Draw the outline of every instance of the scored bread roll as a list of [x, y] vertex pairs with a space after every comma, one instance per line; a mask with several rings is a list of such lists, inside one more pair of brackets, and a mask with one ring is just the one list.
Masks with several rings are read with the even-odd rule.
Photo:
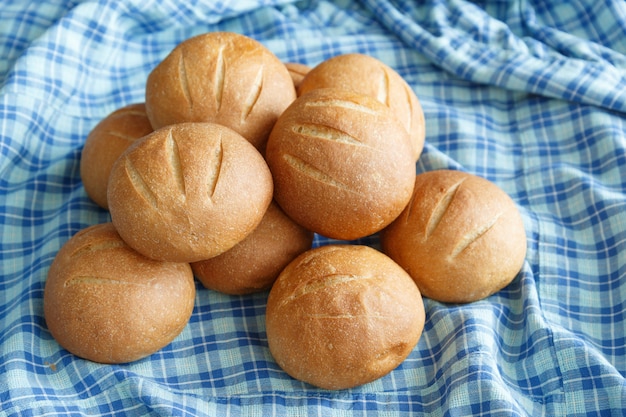
[[279, 276], [269, 294], [266, 313], [266, 331], [270, 352], [280, 367], [294, 378], [325, 389], [347, 389], [378, 379], [399, 366], [415, 347], [423, 330], [425, 318], [424, 306], [419, 290], [408, 274], [387, 256], [370, 247], [358, 245], [327, 245], [305, 252], [289, 264]]
[[124, 363], [134, 361], [150, 355], [168, 344], [183, 330], [192, 313], [195, 296], [195, 284], [189, 264], [154, 261], [143, 256], [125, 244], [110, 222], [89, 227], [74, 235], [58, 252], [49, 270], [44, 292], [44, 315], [48, 329], [61, 346], [77, 356], [99, 363]]
[[272, 202], [260, 223], [255, 230], [242, 241], [229, 250], [215, 257], [191, 264], [192, 268], [197, 279], [207, 288], [231, 295], [246, 294], [263, 291], [270, 288], [278, 275], [287, 264], [301, 253], [311, 248], [313, 237], [313, 233], [305, 229], [287, 217], [277, 204]]
[[123, 239], [137, 251], [152, 259], [182, 262], [193, 262], [211, 258], [233, 247], [254, 230], [261, 220], [272, 199], [273, 185], [270, 171], [261, 154], [238, 133], [221, 125], [209, 123], [180, 123], [162, 128], [136, 142], [121, 155], [113, 166], [108, 185], [108, 202], [112, 221]]
[[420, 156], [424, 147], [425, 133], [425, 123], [423, 110], [416, 94], [399, 73], [375, 57], [363, 54], [352, 53], [335, 56], [323, 61], [309, 71], [298, 87], [298, 94], [301, 95], [316, 88], [333, 88], [348, 89], [370, 96], [389, 106], [410, 134], [414, 159], [417, 160]]
[[449, 170], [437, 170], [416, 175], [413, 197], [404, 212], [380, 234], [382, 249], [412, 276], [424, 296], [438, 301], [452, 303], [466, 303], [484, 298], [502, 289], [512, 281], [521, 269], [526, 255], [527, 242], [522, 218], [513, 200], [499, 187], [486, 179], [464, 172]]
[[136, 140], [152, 132], [153, 130], [146, 114], [144, 103], [134, 103], [116, 110], [100, 121], [91, 131], [87, 137], [81, 154], [80, 165], [80, 175], [87, 194], [94, 202], [104, 209], [108, 209], [106, 190], [111, 169], [113, 164], [120, 154]]
[[230, 32], [212, 32], [195, 36], [184, 41], [174, 48], [167, 57], [152, 70], [146, 81], [146, 106], [149, 119], [155, 129], [171, 124], [185, 122], [212, 122], [224, 125], [236, 131], [252, 143], [257, 149], [262, 150], [272, 127], [279, 115], [296, 97], [295, 87], [287, 68], [268, 48], [250, 37]]
[[300, 96], [278, 119], [269, 138], [265, 156], [274, 178], [275, 190], [274, 197], [286, 214], [309, 230], [335, 239], [352, 240], [375, 233], [391, 222], [404, 208], [412, 193], [415, 170], [407, 132], [386, 106], [371, 97], [346, 90], [318, 89]]

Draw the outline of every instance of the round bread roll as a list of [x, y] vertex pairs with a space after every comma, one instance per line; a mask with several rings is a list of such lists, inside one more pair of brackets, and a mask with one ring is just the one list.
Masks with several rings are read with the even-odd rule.
[[386, 106], [371, 97], [346, 90], [318, 89], [300, 96], [280, 117], [271, 133], [266, 152], [266, 159], [274, 177], [275, 199], [288, 216], [309, 230], [331, 238], [350, 240], [370, 235], [382, 229], [399, 215], [411, 197], [415, 174], [415, 168], [407, 132]]
[[160, 129], [137, 141], [122, 154], [113, 166], [108, 185], [108, 204], [113, 223], [124, 240], [137, 251], [153, 259], [177, 262], [193, 262], [211, 258], [233, 247], [253, 231], [260, 222], [272, 199], [273, 186], [271, 173], [261, 154], [239, 134], [224, 126], [210, 123], [181, 123]]
[[98, 123], [87, 136], [80, 160], [80, 175], [87, 194], [94, 202], [104, 209], [108, 209], [107, 196], [107, 189], [108, 179], [113, 164], [120, 154], [136, 140], [154, 131], [146, 115], [144, 103], [134, 103], [118, 109], [107, 116]]
[[383, 251], [404, 268], [412, 276], [424, 296], [439, 301], [449, 303], [467, 303], [484, 298], [502, 289], [512, 281], [521, 269], [526, 255], [527, 242], [522, 218], [513, 200], [495, 184], [483, 178], [464, 172], [449, 170], [441, 170], [423, 173], [416, 176], [413, 198], [405, 210], [380, 236]]
[[292, 377], [324, 389], [347, 389], [367, 383], [386, 375], [402, 363], [415, 347], [421, 335], [425, 320], [424, 304], [418, 289], [406, 272], [388, 257], [372, 248], [359, 245], [327, 245], [305, 252], [289, 264], [279, 276], [269, 294], [266, 313], [266, 331], [270, 351], [279, 366]]
[[314, 235], [288, 218], [276, 203], [272, 202], [260, 223], [254, 231], [241, 242], [229, 250], [213, 258], [191, 264], [193, 270], [196, 277], [206, 288], [232, 295], [255, 293], [269, 289], [283, 268], [298, 255], [311, 248]]
[[110, 222], [89, 227], [74, 235], [58, 252], [49, 270], [44, 292], [44, 314], [48, 329], [61, 346], [77, 356], [99, 363], [126, 363], [146, 357], [167, 345], [181, 332], [188, 322], [194, 306], [195, 284], [189, 264], [154, 261], [142, 256], [124, 243]]
[[231, 32], [213, 32], [196, 36], [186, 40], [174, 48], [168, 56], [152, 70], [147, 79], [146, 88], [146, 106], [149, 119], [155, 129], [172, 124], [184, 122], [212, 122], [224, 125], [238, 132], [252, 143], [257, 149], [262, 150], [273, 125], [278, 117], [295, 98], [296, 94], [291, 76], [282, 62], [267, 48], [252, 38]]
[[415, 93], [404, 79], [393, 69], [378, 59], [368, 55], [353, 53], [335, 56], [320, 63], [309, 71], [298, 87], [298, 94], [301, 95], [316, 88], [334, 88], [347, 89], [371, 96], [390, 107], [409, 133], [412, 142], [413, 156], [416, 161], [421, 154], [424, 146], [425, 134], [425, 123], [423, 110]]
[[284, 64], [289, 72], [292, 78], [296, 92], [305, 76], [312, 68], [304, 64], [292, 62], [289, 62]]

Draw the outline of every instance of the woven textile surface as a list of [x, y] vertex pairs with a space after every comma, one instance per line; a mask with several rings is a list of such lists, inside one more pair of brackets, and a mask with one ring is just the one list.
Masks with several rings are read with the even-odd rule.
[[[291, 0], [199, 1], [159, 0], [83, 0], [24, 1], [10, 0], [0, 4], [0, 362], [0, 416], [155, 416], [306, 415], [321, 416], [408, 415], [595, 416], [623, 415], [626, 405], [626, 8], [624, 1], [489, 0], [359, 1]], [[462, 170], [492, 180], [512, 197], [521, 212], [528, 237], [528, 253], [522, 270], [509, 286], [486, 299], [465, 305], [448, 305], [425, 299], [426, 325], [418, 345], [398, 368], [374, 382], [348, 390], [324, 391], [291, 378], [279, 368], [268, 351], [264, 319], [267, 293], [232, 297], [197, 287], [195, 307], [189, 323], [172, 343], [149, 357], [129, 364], [103, 365], [78, 358], [60, 347], [48, 332], [43, 315], [43, 292], [48, 269], [57, 251], [73, 234], [90, 225], [111, 220], [107, 212], [88, 199], [79, 176], [79, 160], [86, 136], [101, 119], [123, 105], [144, 101], [146, 75], [180, 42], [192, 36], [211, 31], [233, 31], [259, 40], [283, 61], [314, 65], [334, 55], [357, 52], [375, 56], [401, 74], [418, 95], [426, 118], [426, 144], [415, 173], [444, 168]], [[378, 247], [377, 235], [354, 242]], [[333, 242], [316, 235], [314, 246]]]

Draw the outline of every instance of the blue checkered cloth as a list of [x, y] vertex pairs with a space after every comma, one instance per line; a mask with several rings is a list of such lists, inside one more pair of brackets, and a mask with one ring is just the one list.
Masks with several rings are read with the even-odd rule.
[[[323, 416], [408, 415], [595, 416], [624, 415], [626, 407], [626, 3], [616, 0], [498, 0], [352, 1], [300, 0], [195, 1], [169, 0], [65, 0], [21, 2], [8, 0], [0, 4], [0, 380], [1, 416], [155, 416], [306, 415]], [[263, 324], [267, 293], [233, 298], [198, 287], [195, 309], [188, 325], [172, 343], [144, 360], [122, 365], [102, 365], [75, 357], [57, 344], [45, 326], [41, 299], [48, 269], [59, 247], [81, 228], [109, 220], [109, 215], [88, 199], [79, 177], [79, 159], [86, 136], [99, 120], [121, 106], [143, 100], [146, 75], [178, 42], [197, 34], [216, 30], [239, 32], [261, 41], [283, 60], [313, 65], [340, 53], [360, 52], [377, 57], [398, 71], [418, 94], [426, 116], [427, 142], [416, 172], [450, 167], [482, 176], [496, 183], [514, 199], [522, 214], [528, 235], [528, 256], [521, 272], [509, 286], [491, 297], [466, 305], [446, 305], [425, 299], [427, 316], [423, 336], [409, 357], [395, 371], [369, 384], [343, 391], [320, 390], [290, 378], [272, 361]], [[376, 235], [358, 242], [377, 247]], [[317, 235], [315, 246], [331, 242]]]

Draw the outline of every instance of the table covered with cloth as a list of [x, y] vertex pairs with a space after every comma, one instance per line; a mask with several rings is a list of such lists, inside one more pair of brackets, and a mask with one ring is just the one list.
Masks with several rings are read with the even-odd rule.
[[[408, 415], [597, 416], [624, 415], [626, 407], [626, 5], [623, 1], [557, 0], [439, 0], [417, 1], [379, 0], [249, 0], [245, 1], [97, 0], [10, 1], [0, 4], [0, 399], [2, 416], [158, 416], [304, 415], [323, 416]], [[528, 249], [524, 267], [508, 287], [482, 300], [462, 305], [441, 303], [425, 298], [426, 324], [419, 343], [400, 366], [382, 378], [350, 390], [322, 390], [293, 379], [280, 369], [269, 352], [265, 329], [266, 293], [232, 297], [197, 286], [194, 311], [187, 326], [170, 344], [147, 358], [129, 364], [105, 365], [78, 358], [59, 346], [47, 329], [43, 313], [43, 295], [48, 269], [61, 246], [82, 228], [110, 220], [110, 215], [89, 199], [80, 180], [79, 163], [86, 136], [102, 118], [124, 105], [144, 101], [146, 76], [180, 41], [212, 30], [237, 32], [259, 40], [283, 61], [314, 65], [341, 53], [362, 53], [376, 57], [397, 71], [417, 93], [425, 114], [426, 145], [416, 165], [416, 173], [446, 168], [469, 172], [494, 182], [513, 198], [524, 219]], [[379, 247], [377, 235], [350, 242]], [[334, 242], [316, 234], [314, 247]]]

